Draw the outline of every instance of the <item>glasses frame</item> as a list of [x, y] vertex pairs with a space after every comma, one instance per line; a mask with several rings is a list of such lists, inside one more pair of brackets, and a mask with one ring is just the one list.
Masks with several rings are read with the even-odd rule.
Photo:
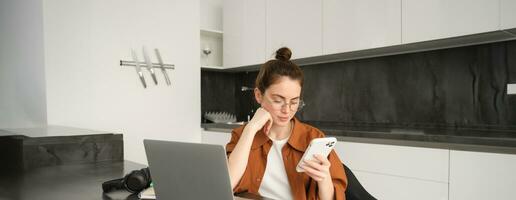
[[300, 99], [299, 97], [299, 103], [298, 101], [297, 109], [295, 110], [292, 109], [292, 102], [289, 103], [288, 104], [286, 100], [282, 99], [281, 107], [277, 108], [274, 108], [276, 103], [271, 99], [265, 95], [263, 95], [264, 99], [265, 99], [270, 103], [273, 108], [277, 110], [281, 110], [282, 109], [286, 106], [288, 106], [288, 109], [293, 112], [297, 112], [303, 109], [306, 105], [301, 97]]

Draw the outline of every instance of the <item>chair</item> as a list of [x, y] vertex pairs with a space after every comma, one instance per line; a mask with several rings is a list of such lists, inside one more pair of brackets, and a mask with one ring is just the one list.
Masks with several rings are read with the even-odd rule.
[[377, 200], [372, 195], [368, 193], [358, 180], [353, 173], [347, 166], [343, 164], [348, 181], [348, 183], [347, 188], [345, 192], [346, 200]]

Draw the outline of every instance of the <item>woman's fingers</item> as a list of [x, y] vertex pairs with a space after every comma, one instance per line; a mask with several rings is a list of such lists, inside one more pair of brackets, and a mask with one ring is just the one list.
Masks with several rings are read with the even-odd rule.
[[314, 169], [318, 171], [325, 171], [325, 166], [324, 166], [320, 163], [318, 162], [320, 161], [309, 160], [305, 160], [304, 163]]
[[329, 160], [328, 161], [327, 157], [325, 157], [319, 154], [315, 154], [314, 157], [324, 166], [330, 166], [331, 164]]
[[325, 177], [325, 175], [321, 172], [311, 167], [310, 165], [306, 164], [301, 167], [305, 170], [305, 173], [312, 178], [317, 181], [320, 181], [324, 179]]
[[324, 179], [321, 177], [319, 177], [307, 171], [304, 172], [310, 177], [316, 181], [321, 181]]
[[265, 125], [263, 126], [263, 130], [266, 135], [268, 135], [270, 128], [269, 123], [270, 125], [270, 121], [267, 121]]
[[315, 180], [317, 181], [321, 181], [325, 179], [329, 176], [329, 171], [330, 163], [326, 157], [320, 155], [316, 155], [315, 157], [314, 155], [314, 159], [308, 160], [303, 161], [303, 163], [302, 167], [305, 171], [305, 173]]
[[272, 118], [269, 112], [265, 109], [261, 107], [259, 108], [258, 108], [255, 114], [248, 124], [249, 125], [251, 125], [256, 131], [261, 129], [262, 130], [266, 133], [269, 132], [270, 128], [272, 125]]
[[269, 114], [271, 113], [268, 113], [268, 117], [269, 119], [267, 125], [267, 132], [266, 133], [268, 134], [273, 124], [273, 120], [271, 115]]

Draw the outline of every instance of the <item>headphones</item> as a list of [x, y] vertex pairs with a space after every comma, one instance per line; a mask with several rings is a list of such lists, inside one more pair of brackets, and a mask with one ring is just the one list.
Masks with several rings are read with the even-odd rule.
[[102, 188], [104, 192], [109, 192], [113, 190], [118, 190], [122, 189], [127, 191], [131, 193], [136, 193], [141, 191], [149, 187], [152, 181], [149, 168], [143, 168], [139, 170], [134, 170], [122, 178], [113, 180], [107, 181], [102, 184]]

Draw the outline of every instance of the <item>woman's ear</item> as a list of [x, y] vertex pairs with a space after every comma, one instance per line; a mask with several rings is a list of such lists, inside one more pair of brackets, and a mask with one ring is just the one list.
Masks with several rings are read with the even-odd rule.
[[261, 104], [263, 96], [262, 95], [259, 89], [257, 88], [255, 88], [254, 91], [255, 98], [259, 105], [260, 104]]

